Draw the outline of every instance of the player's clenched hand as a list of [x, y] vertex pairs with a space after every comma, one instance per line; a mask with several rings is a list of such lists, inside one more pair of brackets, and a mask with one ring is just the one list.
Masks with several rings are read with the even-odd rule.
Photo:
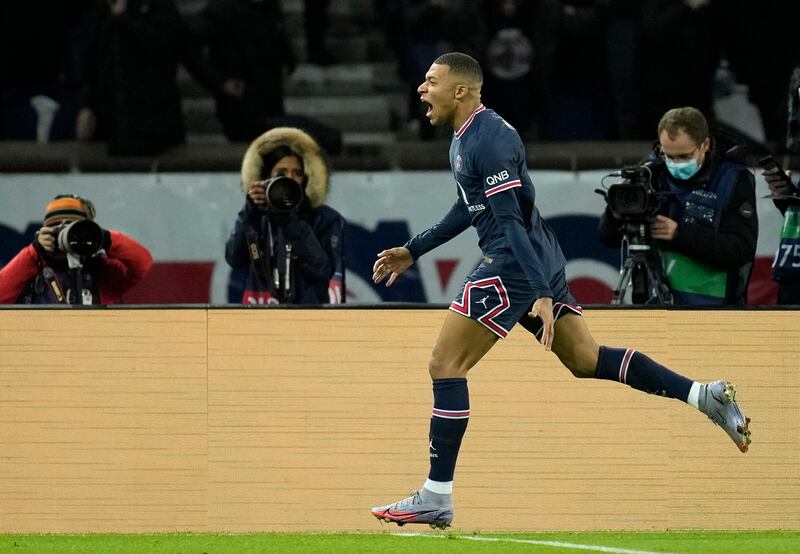
[[413, 264], [413, 259], [409, 250], [404, 247], [397, 247], [388, 249], [378, 253], [378, 258], [373, 267], [373, 281], [379, 284], [388, 274], [390, 276], [386, 284], [387, 287], [392, 285], [397, 277], [409, 267]]
[[554, 334], [554, 326], [552, 298], [548, 297], [540, 297], [535, 301], [529, 314], [530, 317], [539, 317], [543, 323], [542, 332], [542, 336], [540, 341], [545, 347], [546, 352], [551, 350]]

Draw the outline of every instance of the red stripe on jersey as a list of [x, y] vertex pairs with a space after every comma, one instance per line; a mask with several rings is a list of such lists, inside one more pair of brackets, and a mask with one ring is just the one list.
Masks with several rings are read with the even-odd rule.
[[578, 315], [582, 315], [582, 310], [583, 308], [581, 306], [573, 305], [568, 304], [560, 302], [556, 302], [554, 305], [554, 312], [556, 307], [556, 306], [560, 306], [565, 307], [569, 309]]
[[479, 106], [475, 109], [467, 120], [455, 134], [455, 138], [458, 139], [462, 136], [473, 120], [476, 114], [480, 113], [486, 109], [483, 104], [479, 104]]
[[470, 414], [469, 410], [459, 411], [455, 411], [441, 410], [434, 408], [431, 415], [435, 416], [450, 419], [464, 419], [468, 418]]
[[633, 355], [636, 351], [632, 349], [627, 349], [620, 366], [619, 378], [619, 382], [626, 383], [627, 374], [629, 363]]
[[521, 180], [517, 180], [495, 186], [485, 191], [485, 195], [487, 198], [495, 194], [503, 191], [508, 189], [522, 186]]
[[503, 328], [492, 320], [510, 307], [510, 303], [506, 289], [500, 277], [489, 278], [467, 283], [462, 294], [462, 301], [460, 305], [456, 300], [450, 304], [450, 309], [471, 318], [471, 300], [470, 296], [474, 288], [482, 289], [487, 288], [493, 288], [497, 291], [501, 303], [491, 311], [475, 319], [501, 338], [506, 338], [509, 331]]

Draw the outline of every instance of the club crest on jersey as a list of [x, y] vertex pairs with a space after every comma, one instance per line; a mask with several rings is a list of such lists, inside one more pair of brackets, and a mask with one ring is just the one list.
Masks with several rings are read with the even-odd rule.
[[456, 171], [461, 171], [461, 170], [463, 166], [462, 159], [462, 158], [459, 153], [456, 157], [455, 166]]
[[498, 173], [488, 176], [486, 180], [487, 185], [494, 185], [500, 183], [509, 178], [509, 174], [507, 170], [504, 170]]

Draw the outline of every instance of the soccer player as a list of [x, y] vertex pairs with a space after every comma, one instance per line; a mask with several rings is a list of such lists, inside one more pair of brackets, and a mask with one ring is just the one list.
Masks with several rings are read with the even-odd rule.
[[482, 69], [474, 59], [462, 53], [446, 53], [435, 60], [418, 89], [421, 101], [427, 106], [427, 117], [433, 125], [449, 125], [455, 130], [450, 147], [450, 162], [457, 189], [457, 200], [441, 221], [401, 246], [381, 251], [374, 265], [373, 281], [377, 284], [388, 276], [387, 287], [422, 255], [443, 244], [472, 225], [476, 228], [483, 256], [481, 264], [466, 278], [462, 291], [451, 304], [429, 361], [429, 372], [433, 382], [434, 402], [429, 435], [430, 472], [423, 486], [406, 499], [371, 509], [376, 518], [400, 524], [425, 523], [441, 528], [449, 526], [453, 516], [451, 496], [455, 463], [470, 413], [466, 374], [517, 322], [530, 332], [577, 377], [614, 380], [645, 392], [681, 400], [700, 410], [725, 430], [743, 453], [750, 443], [749, 423], [735, 402], [735, 387], [723, 379], [702, 385], [670, 370], [636, 350], [598, 345], [592, 337], [567, 286], [564, 269], [566, 262], [556, 238], [535, 205], [535, 191], [526, 166], [525, 148], [517, 132], [497, 114], [481, 104]]

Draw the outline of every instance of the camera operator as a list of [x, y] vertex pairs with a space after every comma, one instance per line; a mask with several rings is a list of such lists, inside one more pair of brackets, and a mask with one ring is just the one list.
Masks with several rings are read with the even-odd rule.
[[784, 222], [782, 228], [780, 242], [772, 268], [773, 279], [778, 283], [777, 304], [782, 305], [800, 305], [800, 267], [796, 245], [800, 243], [800, 197], [800, 190], [797, 185], [793, 183], [790, 171], [784, 171], [778, 167], [771, 169], [764, 169], [762, 173], [767, 183], [775, 205], [784, 217]]
[[95, 209], [91, 201], [72, 195], [57, 195], [47, 206], [43, 224], [32, 244], [25, 247], [0, 271], [0, 304], [109, 304], [118, 302], [122, 294], [141, 281], [153, 265], [152, 257], [146, 248], [133, 239], [118, 231], [101, 229], [94, 221]]
[[[745, 305], [746, 291], [755, 256], [758, 226], [755, 204], [754, 178], [750, 171], [735, 159], [735, 148], [726, 152], [709, 133], [707, 121], [699, 110], [689, 107], [668, 110], [660, 120], [658, 127], [659, 143], [649, 158], [653, 190], [669, 194], [646, 224], [649, 237], [660, 252], [666, 280], [675, 305]], [[619, 246], [622, 236], [622, 223], [607, 206], [599, 225], [600, 240], [609, 247]]]
[[248, 268], [244, 278], [242, 302], [246, 304], [337, 304], [345, 301], [343, 245], [344, 219], [339, 213], [324, 204], [328, 189], [328, 167], [317, 143], [306, 133], [296, 128], [280, 127], [264, 133], [251, 144], [245, 155], [242, 166], [242, 185], [247, 198], [227, 242], [225, 254], [228, 263], [233, 269]]

